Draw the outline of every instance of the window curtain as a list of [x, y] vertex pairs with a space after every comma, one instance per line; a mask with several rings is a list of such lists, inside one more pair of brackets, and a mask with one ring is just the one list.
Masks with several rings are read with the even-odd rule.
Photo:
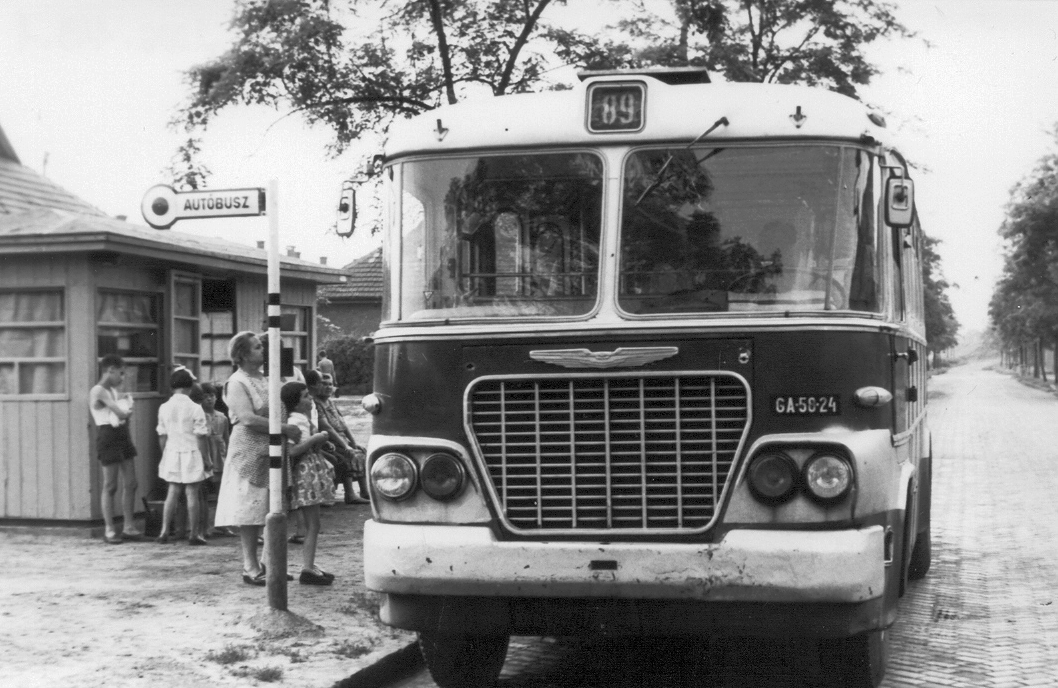
[[65, 362], [51, 361], [35, 361], [35, 359], [66, 359], [66, 345], [63, 297], [62, 291], [0, 293], [0, 361], [0, 394], [65, 394]]
[[140, 294], [113, 292], [100, 292], [98, 300], [97, 321], [103, 323], [158, 324], [158, 316], [155, 296], [150, 294]]

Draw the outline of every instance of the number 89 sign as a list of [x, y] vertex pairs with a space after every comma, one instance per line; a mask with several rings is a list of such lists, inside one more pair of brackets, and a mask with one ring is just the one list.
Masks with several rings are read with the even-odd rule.
[[645, 87], [642, 83], [624, 84], [595, 84], [589, 90], [589, 106], [588, 129], [594, 133], [638, 131], [643, 128], [644, 116]]

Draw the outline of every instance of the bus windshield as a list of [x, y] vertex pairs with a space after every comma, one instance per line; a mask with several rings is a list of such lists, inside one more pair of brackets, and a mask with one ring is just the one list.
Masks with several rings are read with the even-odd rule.
[[600, 157], [584, 152], [548, 153], [474, 156], [413, 161], [402, 164], [402, 195], [400, 207], [402, 234], [401, 277], [401, 318], [410, 319], [551, 316], [575, 316], [590, 312], [595, 307], [598, 283], [603, 167]]
[[827, 310], [879, 311], [878, 264], [875, 233], [876, 213], [872, 156], [863, 150], [835, 145], [776, 145], [751, 147], [652, 148], [635, 151], [625, 159], [618, 302], [624, 312], [641, 315], [695, 312]]

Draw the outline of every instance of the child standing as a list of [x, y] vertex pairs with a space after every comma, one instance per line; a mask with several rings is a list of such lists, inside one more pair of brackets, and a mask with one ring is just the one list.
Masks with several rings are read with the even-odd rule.
[[[96, 438], [97, 457], [103, 468], [103, 489], [101, 495], [101, 508], [105, 523], [105, 543], [110, 544], [120, 544], [123, 536], [134, 540], [144, 534], [134, 528], [134, 506], [137, 483], [134, 458], [138, 455], [129, 434], [128, 421], [132, 414], [133, 399], [130, 394], [118, 392], [124, 381], [125, 374], [124, 363], [121, 357], [115, 354], [107, 354], [100, 360], [100, 380], [90, 391], [90, 410], [97, 431]], [[123, 513], [123, 535], [117, 533], [114, 524], [114, 500], [118, 490], [119, 473], [122, 481], [123, 492], [120, 502]]]
[[200, 504], [200, 483], [207, 479], [212, 466], [207, 438], [209, 431], [202, 407], [192, 401], [190, 397], [195, 380], [188, 370], [181, 368], [174, 371], [170, 379], [170, 385], [173, 390], [173, 396], [159, 407], [157, 430], [163, 455], [159, 467], [159, 477], [168, 482], [168, 491], [163, 511], [162, 529], [157, 541], [164, 544], [170, 540], [169, 527], [181, 494], [186, 488], [189, 528], [189, 545], [203, 545], [207, 544], [202, 534], [199, 514]]
[[315, 450], [328, 439], [327, 432], [316, 432], [309, 419], [313, 404], [306, 385], [300, 382], [289, 382], [282, 386], [281, 399], [289, 416], [289, 423], [299, 428], [301, 432], [301, 441], [289, 444], [289, 455], [292, 465], [292, 490], [291, 509], [302, 509], [307, 530], [302, 551], [303, 565], [299, 580], [303, 585], [329, 585], [334, 581], [334, 576], [321, 570], [314, 562], [320, 526], [320, 504], [334, 502], [334, 474], [331, 466]]
[[210, 451], [209, 456], [212, 466], [212, 475], [203, 485], [202, 532], [211, 534], [234, 535], [227, 529], [220, 530], [210, 527], [208, 496], [217, 494], [221, 481], [229, 434], [229, 422], [227, 417], [216, 408], [218, 394], [215, 384], [206, 381], [200, 387], [202, 396], [200, 403], [204, 413], [209, 431], [207, 443]]

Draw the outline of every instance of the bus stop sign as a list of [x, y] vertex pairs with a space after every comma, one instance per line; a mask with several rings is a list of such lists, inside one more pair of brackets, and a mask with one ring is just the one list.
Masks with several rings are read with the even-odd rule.
[[157, 185], [148, 190], [141, 203], [141, 212], [147, 224], [156, 229], [169, 229], [178, 219], [191, 219], [225, 217], [256, 216], [265, 214], [265, 190], [261, 188], [221, 189], [181, 192], [177, 192], [167, 185]]

